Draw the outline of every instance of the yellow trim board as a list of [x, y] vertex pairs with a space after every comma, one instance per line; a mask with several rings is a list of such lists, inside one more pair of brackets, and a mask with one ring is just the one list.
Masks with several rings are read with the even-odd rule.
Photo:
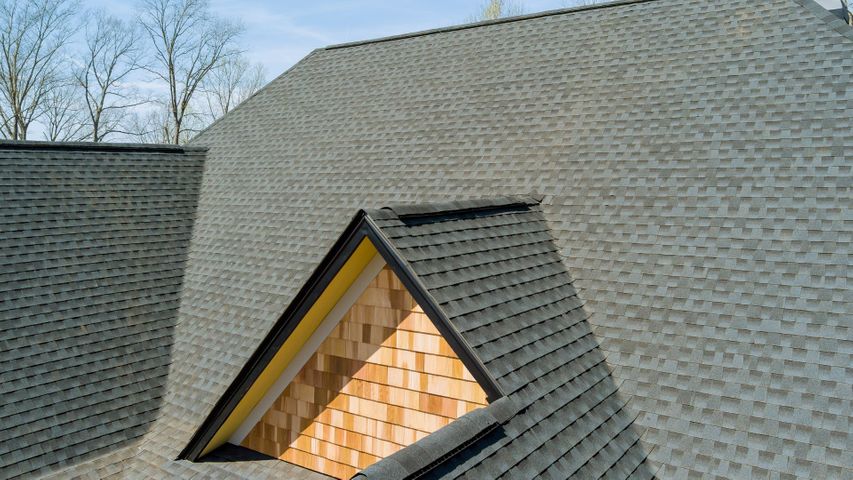
[[269, 410], [300, 371], [304, 368], [306, 363], [339, 324], [368, 287], [386, 265], [382, 255], [376, 255], [367, 265], [330, 312], [326, 316], [297, 354], [293, 358], [280, 376], [267, 390], [265, 394], [227, 441], [234, 445], [242, 445], [246, 437]]
[[281, 347], [248, 390], [210, 441], [203, 450], [201, 456], [205, 455], [227, 442], [228, 440], [280, 376], [334, 307], [360, 275], [364, 269], [379, 252], [366, 236], [338, 271]]

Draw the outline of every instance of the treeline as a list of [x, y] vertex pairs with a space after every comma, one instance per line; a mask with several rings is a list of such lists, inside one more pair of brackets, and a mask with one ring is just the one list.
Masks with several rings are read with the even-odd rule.
[[137, 141], [149, 143], [182, 143], [256, 91], [266, 82], [263, 66], [250, 64], [236, 44], [244, 29], [239, 23], [213, 15], [207, 0], [140, 0], [131, 18], [118, 18], [101, 11], [82, 10], [78, 0], [0, 0], [0, 137], [18, 140], [30, 139], [37, 130], [46, 141]]

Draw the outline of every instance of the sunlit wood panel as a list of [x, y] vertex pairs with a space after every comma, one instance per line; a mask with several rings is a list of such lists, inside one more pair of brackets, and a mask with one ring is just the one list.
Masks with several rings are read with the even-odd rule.
[[387, 267], [382, 270], [290, 384], [243, 441], [245, 447], [339, 478], [348, 478], [367, 466], [422, 438], [468, 412], [486, 405], [486, 394], [391, 270]]

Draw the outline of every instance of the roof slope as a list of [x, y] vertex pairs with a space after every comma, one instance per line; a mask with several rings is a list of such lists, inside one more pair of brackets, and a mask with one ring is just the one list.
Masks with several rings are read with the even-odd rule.
[[176, 457], [358, 208], [538, 191], [544, 195], [544, 212], [614, 374], [640, 415], [637, 420], [661, 476], [842, 478], [848, 475], [853, 351], [849, 270], [853, 224], [849, 220], [853, 95], [851, 40], [840, 20], [807, 7], [812, 0], [658, 0], [574, 11], [341, 48], [318, 50], [202, 134], [197, 142], [210, 147], [183, 293], [167, 402], [126, 476], [183, 476], [197, 466], [170, 460]]
[[[464, 351], [463, 362], [489, 393], [490, 404], [452, 422], [446, 429], [400, 451], [360, 473], [369, 478], [431, 477], [520, 478], [577, 476], [581, 478], [652, 478], [632, 418], [621, 398], [587, 320], [588, 316], [574, 288], [536, 199], [529, 197], [501, 197], [470, 201], [402, 206], [358, 213], [301, 291], [299, 298], [310, 298], [326, 288], [326, 279], [336, 276], [342, 264], [367, 237], [457, 354]], [[251, 384], [271, 360], [265, 351], [283, 348], [296, 323], [307, 321], [302, 316], [308, 308], [296, 308], [292, 314], [285, 313], [259, 346], [229, 391], [247, 391], [242, 385]], [[234, 409], [227, 392], [216, 408], [184, 458], [195, 458]]]
[[0, 384], [4, 385], [0, 407], [0, 477], [9, 478], [43, 473], [123, 446], [145, 432], [160, 405], [167, 370], [181, 282], [202, 173], [203, 150], [167, 147], [1, 142], [0, 147], [0, 271]]
[[[459, 426], [446, 427], [456, 433], [427, 439], [401, 451], [392, 461], [405, 466], [423, 458], [436, 458], [444, 461], [428, 472], [418, 472], [428, 478], [543, 478], [652, 478], [631, 414], [627, 412], [587, 320], [587, 314], [567, 272], [536, 200], [510, 197], [505, 199], [400, 207], [368, 212], [435, 302], [483, 362], [514, 407], [500, 420], [500, 428], [491, 429], [461, 448]], [[382, 460], [363, 475], [369, 478], [388, 478]], [[508, 407], [496, 403], [484, 410]]]

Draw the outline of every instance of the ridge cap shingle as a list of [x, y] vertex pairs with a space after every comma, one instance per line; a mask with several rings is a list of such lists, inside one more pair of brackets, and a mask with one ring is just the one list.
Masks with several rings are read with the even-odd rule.
[[431, 202], [389, 205], [378, 209], [367, 209], [363, 211], [375, 219], [389, 219], [393, 218], [406, 219], [447, 215], [455, 215], [502, 208], [525, 207], [539, 205], [543, 199], [542, 195], [530, 194], [528, 195], [514, 195], [486, 197], [445, 202]]
[[365, 45], [419, 37], [442, 33], [452, 32], [495, 25], [531, 20], [553, 16], [578, 13], [635, 4], [655, 2], [660, 0], [616, 0], [608, 2], [549, 10], [513, 16], [461, 24], [381, 37], [371, 39], [340, 43], [327, 46], [323, 50], [333, 50]]
[[[471, 29], [538, 19], [547, 17], [587, 12], [636, 4], [656, 2], [661, 0], [616, 0], [601, 3], [562, 8], [469, 23], [448, 26], [374, 38], [329, 45], [318, 50], [334, 50], [407, 39]], [[844, 37], [853, 40], [853, 27], [848, 25], [834, 14], [813, 0], [790, 0], [793, 2], [810, 11]]]

